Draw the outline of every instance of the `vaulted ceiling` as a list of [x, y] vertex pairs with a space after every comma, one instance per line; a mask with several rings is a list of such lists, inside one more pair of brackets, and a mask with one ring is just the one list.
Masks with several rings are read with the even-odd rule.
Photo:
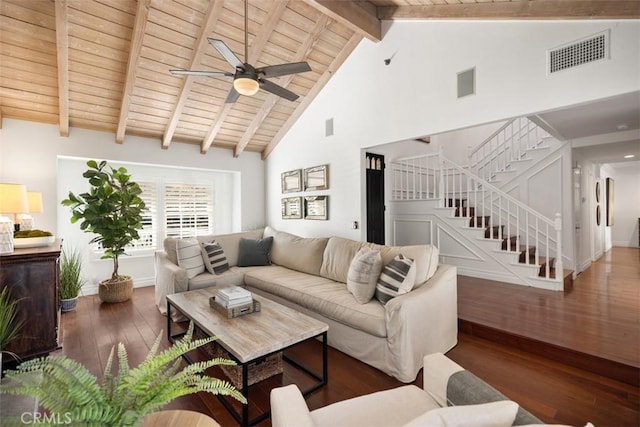
[[224, 103], [232, 83], [223, 78], [174, 76], [169, 69], [193, 69], [234, 72], [232, 68], [207, 41], [208, 36], [221, 39], [244, 61], [244, 3], [239, 0], [0, 0], [0, 127], [4, 118], [58, 124], [61, 136], [67, 136], [73, 127], [115, 132], [114, 143], [127, 143], [128, 134], [156, 138], [164, 149], [176, 143], [196, 144], [203, 154], [212, 146], [232, 149], [237, 157], [244, 151], [260, 152], [265, 159], [363, 38], [378, 42], [381, 38], [380, 21], [399, 19], [532, 19], [639, 18], [639, 1], [597, 0], [379, 0], [357, 1], [301, 0], [248, 0], [248, 61], [256, 67], [307, 60], [313, 71], [274, 78], [274, 82], [301, 96], [294, 102], [263, 91], [253, 96], [241, 96], [236, 103]]

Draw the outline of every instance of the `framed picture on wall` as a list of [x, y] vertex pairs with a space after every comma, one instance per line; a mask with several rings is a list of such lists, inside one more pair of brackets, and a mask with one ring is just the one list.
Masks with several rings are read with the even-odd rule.
[[605, 184], [606, 194], [606, 226], [613, 226], [614, 224], [614, 180], [611, 178], [606, 178]]
[[281, 183], [282, 193], [298, 192], [302, 190], [302, 180], [301, 169], [289, 171], [281, 173]]
[[308, 196], [304, 198], [305, 200], [305, 219], [314, 220], [328, 220], [328, 196]]
[[282, 219], [302, 219], [302, 214], [303, 208], [302, 197], [290, 197], [284, 198], [281, 201]]
[[329, 165], [322, 165], [304, 169], [304, 186], [306, 191], [312, 191], [328, 189], [329, 187]]

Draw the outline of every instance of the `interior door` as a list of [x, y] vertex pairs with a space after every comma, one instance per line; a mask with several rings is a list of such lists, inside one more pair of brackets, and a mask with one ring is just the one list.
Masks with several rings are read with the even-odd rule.
[[384, 192], [384, 156], [371, 153], [366, 153], [366, 204], [367, 226], [367, 241], [372, 243], [385, 244], [385, 207], [384, 203], [385, 199]]

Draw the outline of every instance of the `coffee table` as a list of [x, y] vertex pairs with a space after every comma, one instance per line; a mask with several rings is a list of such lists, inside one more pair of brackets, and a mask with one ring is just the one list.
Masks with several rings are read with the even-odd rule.
[[[209, 306], [209, 300], [221, 287], [216, 286], [207, 288], [180, 293], [167, 296], [167, 332], [169, 341], [173, 343], [185, 333], [172, 333], [171, 309], [176, 309], [208, 335], [217, 337], [216, 343], [223, 347], [242, 369], [242, 393], [249, 402], [248, 365], [262, 362], [268, 357], [304, 341], [322, 336], [322, 373], [319, 374], [283, 354], [283, 360], [302, 370], [317, 380], [314, 385], [302, 392], [305, 396], [327, 384], [328, 377], [327, 360], [327, 337], [328, 325], [302, 313], [254, 293], [253, 298], [261, 303], [261, 311], [238, 317], [229, 319]], [[242, 413], [238, 412], [224, 396], [218, 395], [219, 399], [240, 425], [246, 426], [255, 424], [271, 416], [269, 410], [249, 420], [249, 404], [242, 405]], [[185, 358], [190, 364], [194, 361], [186, 354]]]

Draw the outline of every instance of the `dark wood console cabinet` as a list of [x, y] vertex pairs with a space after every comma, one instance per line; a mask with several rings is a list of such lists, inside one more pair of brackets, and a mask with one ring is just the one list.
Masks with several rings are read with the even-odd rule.
[[[10, 343], [6, 350], [15, 353], [23, 360], [46, 354], [59, 348], [58, 340], [59, 320], [59, 271], [60, 241], [56, 241], [53, 245], [47, 247], [16, 249], [13, 253], [0, 255], [0, 289], [9, 288], [10, 295], [14, 298], [21, 299], [19, 303], [18, 318], [22, 319], [23, 323], [19, 336]], [[12, 357], [6, 354], [2, 361], [12, 362]]]

